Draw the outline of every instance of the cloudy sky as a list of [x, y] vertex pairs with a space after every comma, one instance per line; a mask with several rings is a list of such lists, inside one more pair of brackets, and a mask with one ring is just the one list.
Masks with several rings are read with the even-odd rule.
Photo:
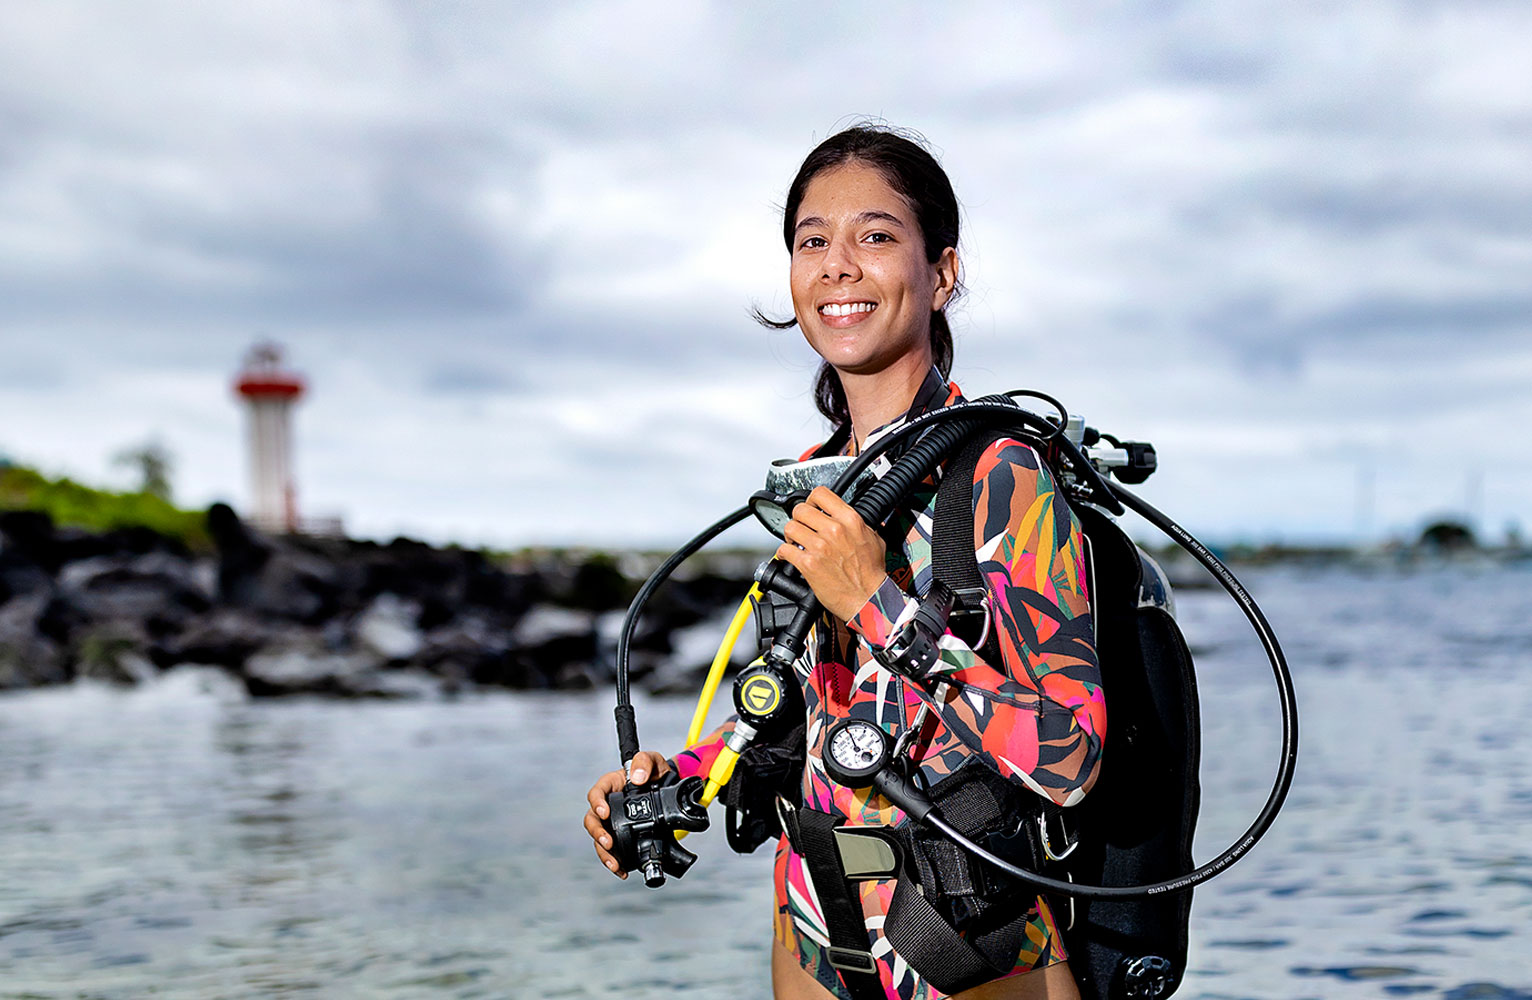
[[773, 5], [771, 14], [697, 3], [133, 2], [12, 1], [0, 12], [0, 454], [96, 483], [128, 485], [114, 453], [154, 438], [174, 453], [176, 498], [191, 506], [248, 496], [232, 377], [252, 341], [277, 339], [312, 385], [296, 416], [300, 505], [307, 514], [342, 514], [353, 533], [486, 543], [676, 543], [757, 489], [769, 458], [797, 452], [823, 434], [806, 391], [815, 362], [796, 334], [754, 326], [748, 308], [787, 312], [779, 203], [802, 155], [839, 126], [867, 115], [921, 131], [947, 167], [964, 206], [967, 297], [955, 312], [958, 380], [971, 395], [1019, 386], [1046, 388], [1102, 429], [1156, 443], [1163, 467], [1143, 492], [1211, 539], [1321, 539], [1412, 532], [1434, 513], [1465, 511], [1497, 539], [1511, 520], [1532, 523], [1532, 7], [1520, 2], [1016, 4]]

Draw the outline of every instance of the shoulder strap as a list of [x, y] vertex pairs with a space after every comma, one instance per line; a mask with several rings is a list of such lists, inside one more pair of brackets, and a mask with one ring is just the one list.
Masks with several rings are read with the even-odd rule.
[[1000, 648], [994, 634], [993, 609], [988, 607], [987, 594], [978, 566], [974, 543], [975, 518], [974, 475], [978, 459], [986, 448], [999, 438], [979, 433], [968, 440], [943, 471], [933, 516], [932, 551], [933, 577], [947, 586], [955, 595], [954, 612], [948, 624], [953, 633], [973, 645], [983, 639], [974, 649], [988, 662], [996, 664]]

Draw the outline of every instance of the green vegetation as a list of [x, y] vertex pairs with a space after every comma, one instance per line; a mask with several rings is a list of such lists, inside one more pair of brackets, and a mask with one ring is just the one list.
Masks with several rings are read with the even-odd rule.
[[132, 527], [146, 527], [165, 535], [179, 539], [192, 549], [205, 551], [211, 548], [203, 512], [179, 509], [162, 497], [145, 492], [119, 493], [90, 488], [67, 478], [51, 479], [35, 470], [20, 465], [0, 465], [0, 510], [34, 510], [48, 513], [56, 525], [76, 527], [96, 532]]

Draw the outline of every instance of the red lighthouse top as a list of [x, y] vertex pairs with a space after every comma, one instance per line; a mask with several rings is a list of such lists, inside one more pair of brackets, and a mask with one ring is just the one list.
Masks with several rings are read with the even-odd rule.
[[254, 399], [297, 399], [303, 392], [305, 387], [301, 377], [283, 367], [281, 348], [274, 343], [261, 343], [251, 349], [235, 384], [235, 389], [241, 396]]

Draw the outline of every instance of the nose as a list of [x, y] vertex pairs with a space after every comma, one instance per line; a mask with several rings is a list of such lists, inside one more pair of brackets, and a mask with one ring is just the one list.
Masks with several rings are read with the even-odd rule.
[[841, 280], [858, 280], [861, 276], [861, 270], [856, 258], [854, 247], [844, 240], [836, 239], [831, 241], [822, 260], [823, 271], [822, 279], [831, 282], [837, 282]]

